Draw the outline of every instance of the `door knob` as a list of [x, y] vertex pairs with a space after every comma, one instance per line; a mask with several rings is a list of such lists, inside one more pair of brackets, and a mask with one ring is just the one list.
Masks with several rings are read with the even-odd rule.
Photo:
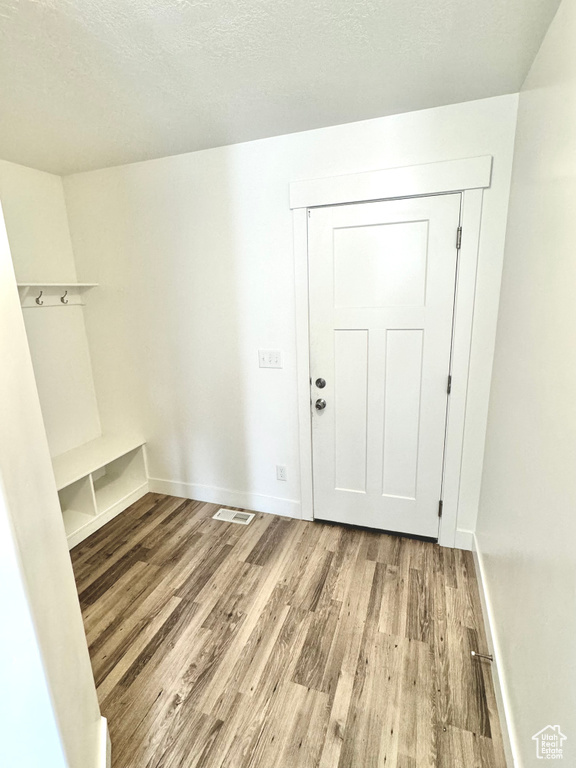
[[315, 407], [317, 410], [321, 410], [325, 409], [327, 404], [325, 400], [321, 398], [318, 398], [315, 403]]
[[322, 378], [317, 378], [315, 382], [316, 387], [321, 389], [325, 387], [326, 385], [326, 381]]

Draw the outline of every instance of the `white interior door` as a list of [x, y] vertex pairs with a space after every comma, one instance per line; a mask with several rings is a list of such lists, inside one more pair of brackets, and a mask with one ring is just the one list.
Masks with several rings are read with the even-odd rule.
[[335, 206], [310, 210], [309, 225], [311, 383], [312, 393], [314, 512], [315, 518], [437, 538], [441, 492], [457, 257], [457, 235], [460, 211], [460, 194], [382, 202]]

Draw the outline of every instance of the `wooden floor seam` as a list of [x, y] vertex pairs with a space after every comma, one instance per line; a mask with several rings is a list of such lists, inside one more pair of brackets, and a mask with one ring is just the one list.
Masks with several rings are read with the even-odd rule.
[[487, 651], [475, 568], [471, 553], [417, 540], [324, 523], [302, 521], [260, 513], [246, 526], [211, 519], [220, 506], [151, 492], [73, 549], [71, 554], [102, 714], [109, 720], [114, 768], [502, 768], [506, 766], [490, 668], [486, 663], [471, 657], [471, 650]]

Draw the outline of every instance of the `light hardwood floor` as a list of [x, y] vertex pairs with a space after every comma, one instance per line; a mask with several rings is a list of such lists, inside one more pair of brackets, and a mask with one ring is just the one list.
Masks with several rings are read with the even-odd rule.
[[102, 713], [108, 718], [113, 747], [113, 768], [462, 768], [504, 768], [505, 764], [490, 672], [485, 663], [472, 660], [470, 649], [486, 650], [474, 565], [470, 553], [379, 533], [258, 514], [248, 527], [210, 519], [218, 506], [150, 493], [71, 551]]

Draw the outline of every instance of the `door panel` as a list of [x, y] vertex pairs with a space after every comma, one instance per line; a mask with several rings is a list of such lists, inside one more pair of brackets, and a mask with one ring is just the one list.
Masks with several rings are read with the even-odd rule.
[[422, 305], [424, 301], [426, 278], [426, 256], [427, 222], [408, 222], [351, 228], [334, 229], [334, 279], [336, 307], [384, 307]]
[[385, 396], [384, 419], [383, 474], [382, 495], [416, 499], [419, 436], [420, 406], [422, 368], [423, 330], [388, 330], [386, 334], [386, 358], [384, 388]]
[[383, 529], [435, 537], [438, 531], [437, 513], [441, 490], [447, 397], [457, 252], [456, 235], [459, 220], [460, 194], [434, 197], [322, 208], [310, 211], [309, 227], [311, 380], [323, 377], [327, 386], [320, 390], [312, 383], [312, 400], [326, 399], [325, 410], [313, 410], [314, 517]]
[[367, 425], [368, 343], [368, 332], [364, 330], [337, 330], [334, 335], [335, 347], [335, 394], [334, 398], [335, 420], [335, 445], [355, 445], [356, 449], [352, 456], [343, 451], [335, 453], [335, 489], [366, 493], [366, 447]]

